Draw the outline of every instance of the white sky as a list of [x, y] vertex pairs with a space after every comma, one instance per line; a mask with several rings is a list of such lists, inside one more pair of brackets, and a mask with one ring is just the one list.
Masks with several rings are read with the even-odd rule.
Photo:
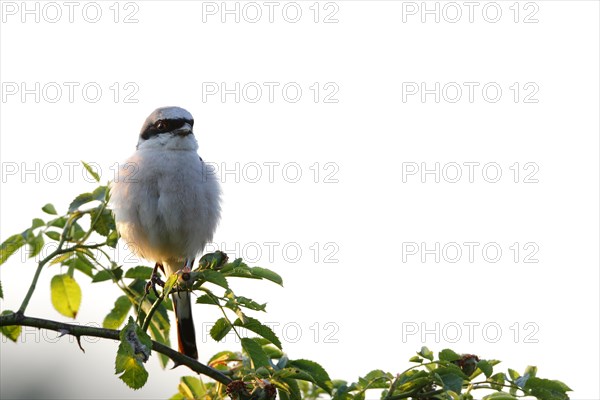
[[[215, 238], [216, 247], [282, 274], [286, 288], [264, 283], [235, 282], [236, 292], [269, 304], [261, 320], [273, 323], [290, 357], [318, 360], [334, 378], [352, 380], [376, 368], [398, 373], [409, 366], [408, 359], [424, 344], [437, 351], [447, 347], [501, 361], [502, 370], [538, 365], [540, 376], [563, 380], [573, 388], [572, 399], [600, 398], [598, 385], [599, 289], [598, 231], [599, 157], [599, 3], [592, 1], [480, 2], [471, 9], [464, 3], [428, 2], [426, 7], [439, 13], [424, 14], [422, 2], [276, 2], [272, 9], [267, 3], [228, 2], [227, 7], [239, 14], [223, 14], [222, 2], [79, 2], [71, 9], [63, 3], [27, 2], [28, 15], [20, 2], [3, 1], [2, 8], [0, 79], [1, 240], [26, 228], [47, 201], [63, 212], [74, 195], [94, 188], [76, 162], [83, 159], [101, 167], [103, 180], [111, 179], [115, 165], [133, 153], [142, 122], [154, 108], [171, 104], [187, 108], [194, 116], [201, 157], [219, 167], [224, 194], [223, 217]], [[25, 343], [0, 342], [0, 379], [3, 397], [102, 398], [165, 398], [174, 393], [183, 370], [161, 371], [155, 358], [149, 363], [150, 379], [145, 388], [131, 392], [113, 373], [115, 342], [84, 340], [85, 355], [70, 338], [26, 328]], [[21, 253], [0, 268], [5, 297], [0, 309], [17, 309], [33, 274], [35, 263]], [[78, 323], [100, 324], [119, 292], [108, 283], [91, 285], [85, 276], [75, 276], [85, 290]], [[44, 272], [27, 314], [64, 321], [50, 304], [49, 279], [60, 271], [56, 266]], [[221, 349], [239, 349], [230, 336], [224, 345], [201, 338], [200, 357], [205, 360]], [[218, 314], [200, 307], [194, 312], [198, 331]], [[421, 173], [439, 168], [439, 184], [434, 173]], [[123, 251], [124, 262], [137, 266]]]

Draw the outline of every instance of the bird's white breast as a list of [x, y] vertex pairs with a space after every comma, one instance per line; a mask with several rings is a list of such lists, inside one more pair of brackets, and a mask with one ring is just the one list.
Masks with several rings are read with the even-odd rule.
[[211, 240], [220, 217], [220, 189], [216, 177], [200, 159], [195, 150], [173, 150], [141, 147], [120, 167], [120, 174], [111, 187], [111, 201], [118, 229], [122, 237], [135, 253], [147, 259], [159, 262], [173, 262], [196, 257]]

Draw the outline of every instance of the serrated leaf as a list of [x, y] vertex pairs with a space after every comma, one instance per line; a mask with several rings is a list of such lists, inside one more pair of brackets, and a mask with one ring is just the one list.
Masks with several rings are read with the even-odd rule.
[[[17, 325], [10, 325], [8, 326], [4, 326], [0, 327], [0, 333], [5, 336], [9, 339], [15, 343], [20, 335], [22, 327]], [[13, 311], [9, 310], [4, 310], [0, 315], [0, 316], [13, 314]]]
[[46, 231], [45, 234], [47, 236], [51, 239], [56, 241], [60, 241], [61, 234], [59, 232], [53, 231]]
[[109, 190], [107, 186], [98, 186], [92, 193], [92, 195], [94, 199], [99, 201], [103, 201], [106, 199], [107, 195], [109, 192]]
[[525, 384], [525, 388], [527, 393], [541, 400], [568, 400], [569, 396], [565, 393], [572, 390], [567, 385], [560, 381], [556, 380], [543, 379], [536, 377], [530, 377]]
[[42, 211], [48, 214], [53, 215], [57, 215], [57, 212], [55, 208], [52, 203], [48, 203], [42, 207]]
[[130, 268], [127, 270], [125, 274], [125, 278], [138, 279], [146, 280], [150, 279], [153, 272], [153, 268], [145, 266], [135, 266], [137, 267]]
[[25, 244], [25, 240], [21, 234], [17, 234], [10, 237], [6, 240], [0, 245], [0, 266], [13, 254], [21, 247]]
[[113, 308], [110, 312], [104, 319], [102, 327], [109, 329], [117, 329], [121, 326], [125, 319], [128, 313], [132, 306], [131, 302], [127, 296], [119, 296], [115, 302]]
[[106, 237], [110, 234], [110, 232], [116, 229], [115, 222], [111, 211], [104, 209], [101, 210], [97, 208], [90, 212], [91, 218], [94, 223], [93, 230], [99, 234]]
[[125, 382], [130, 387], [136, 390], [144, 386], [148, 378], [148, 373], [143, 364], [149, 359], [151, 351], [152, 343], [150, 337], [136, 324], [130, 315], [128, 323], [120, 333], [120, 343], [117, 354], [115, 364], [115, 374], [122, 374], [118, 377]]
[[261, 367], [269, 367], [270, 365], [269, 360], [261, 345], [254, 340], [250, 338], [242, 338], [241, 341], [242, 348], [246, 352], [253, 362], [255, 369]]
[[268, 269], [263, 268], [259, 267], [254, 267], [250, 270], [253, 276], [269, 280], [281, 286], [283, 286], [283, 281], [280, 275]]
[[93, 169], [90, 165], [83, 161], [81, 161], [84, 167], [87, 171], [94, 179], [97, 183], [98, 182], [100, 181], [100, 177], [98, 173], [95, 171]]
[[266, 339], [274, 345], [281, 349], [282, 349], [282, 345], [279, 339], [275, 334], [268, 326], [264, 325], [259, 321], [253, 318], [246, 316], [244, 323], [241, 319], [237, 319], [234, 323], [234, 326], [238, 326], [243, 327], [257, 334]]
[[203, 398], [207, 394], [203, 382], [199, 379], [195, 377], [187, 376], [182, 377], [178, 387], [179, 393], [183, 395], [185, 399], [190, 399], [199, 400]]
[[69, 212], [73, 212], [77, 210], [81, 205], [88, 203], [95, 200], [94, 196], [90, 193], [83, 193], [79, 195], [70, 203], [69, 208]]
[[330, 394], [333, 388], [332, 382], [328, 374], [324, 368], [319, 364], [313, 361], [302, 359], [294, 360], [288, 361], [287, 366], [288, 367], [296, 368], [306, 372], [311, 375], [317, 385], [318, 386], [325, 391]]
[[450, 349], [442, 349], [444, 350], [440, 351], [438, 356], [440, 361], [455, 361], [461, 359], [461, 356], [452, 350]]
[[196, 303], [201, 304], [217, 305], [219, 304], [218, 299], [217, 299], [213, 296], [207, 295], [209, 294], [205, 294], [197, 298]]
[[230, 323], [224, 318], [219, 318], [215, 323], [211, 329], [210, 332], [211, 337], [217, 342], [221, 340], [228, 334], [231, 329]]
[[45, 226], [46, 224], [42, 219], [38, 218], [34, 218], [32, 221], [31, 229], [35, 229], [42, 226]]
[[51, 281], [51, 300], [54, 307], [57, 311], [63, 315], [71, 318], [75, 318], [77, 314], [81, 301], [81, 289], [75, 280], [67, 274], [61, 274], [53, 277]]
[[200, 278], [206, 281], [222, 287], [228, 290], [229, 286], [228, 283], [224, 275], [219, 272], [212, 270], [204, 270], [198, 273]]

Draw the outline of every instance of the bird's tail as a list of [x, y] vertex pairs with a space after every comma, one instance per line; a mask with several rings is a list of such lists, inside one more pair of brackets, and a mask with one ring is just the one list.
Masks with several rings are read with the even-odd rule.
[[178, 339], [179, 352], [184, 354], [194, 359], [198, 359], [198, 353], [196, 343], [196, 338], [194, 325], [192, 316], [191, 303], [191, 293], [183, 291], [181, 292], [173, 293], [172, 296], [173, 303], [176, 320]]

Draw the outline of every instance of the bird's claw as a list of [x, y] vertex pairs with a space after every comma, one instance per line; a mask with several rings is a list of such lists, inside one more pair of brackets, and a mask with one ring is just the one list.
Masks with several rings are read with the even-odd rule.
[[157, 262], [153, 270], [150, 280], [146, 283], [145, 290], [146, 294], [148, 294], [151, 288], [153, 291], [157, 298], [158, 297], [160, 296], [156, 288], [156, 285], [160, 285], [159, 286], [164, 288], [165, 284], [165, 283], [160, 277], [158, 274], [158, 270], [159, 266], [162, 270], [162, 265], [158, 264]]

